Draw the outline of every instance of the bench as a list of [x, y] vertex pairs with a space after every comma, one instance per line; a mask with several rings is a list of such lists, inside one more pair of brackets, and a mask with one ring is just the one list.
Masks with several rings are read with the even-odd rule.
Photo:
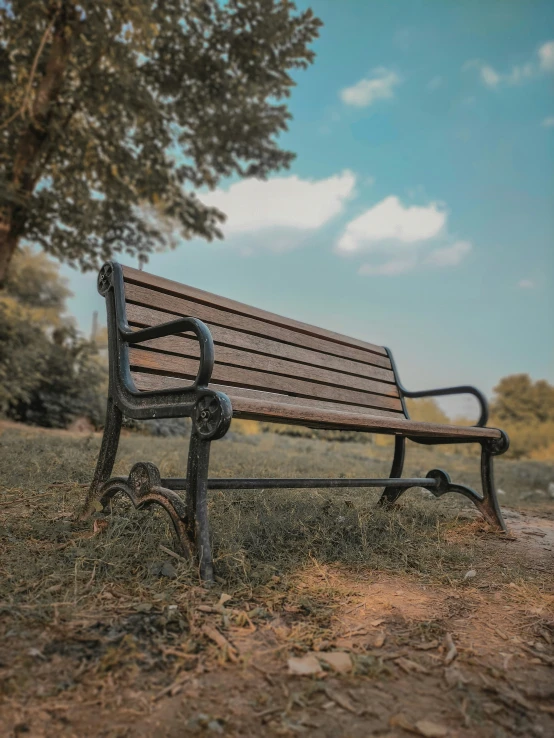
[[[454, 491], [469, 498], [493, 527], [506, 531], [496, 494], [493, 475], [493, 457], [507, 451], [509, 443], [506, 432], [486, 426], [488, 415], [487, 402], [482, 393], [469, 385], [410, 393], [401, 383], [389, 349], [299, 322], [110, 261], [100, 269], [97, 288], [106, 301], [108, 326], [110, 375], [105, 428], [95, 474], [88, 493], [82, 518], [89, 514], [98, 500], [105, 510], [116, 493], [125, 492], [137, 508], [156, 503], [169, 513], [183, 554], [198, 557], [201, 579], [210, 582], [213, 578], [207, 503], [207, 490], [346, 487], [384, 487], [379, 504], [392, 506], [407, 489], [420, 486], [438, 496]], [[233, 417], [300, 425], [315, 428], [357, 431], [395, 435], [394, 456], [388, 479], [221, 479], [208, 477], [210, 443], [225, 436]], [[162, 478], [153, 463], [135, 463], [128, 477], [111, 477], [123, 416], [141, 420], [158, 418], [191, 417], [192, 423], [186, 478]], [[406, 439], [425, 444], [480, 443], [482, 494], [462, 484], [453, 484], [446, 472], [435, 468], [424, 478], [402, 478]], [[475, 395], [482, 409], [478, 423], [470, 428], [410, 420], [404, 399], [463, 393]]]

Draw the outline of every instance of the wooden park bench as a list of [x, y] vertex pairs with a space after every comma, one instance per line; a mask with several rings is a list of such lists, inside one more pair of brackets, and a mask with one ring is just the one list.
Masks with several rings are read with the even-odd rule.
[[[438, 496], [455, 491], [469, 498], [493, 527], [506, 530], [495, 492], [492, 458], [508, 450], [508, 436], [501, 430], [485, 427], [489, 414], [485, 397], [473, 387], [465, 386], [409, 393], [400, 382], [391, 352], [386, 348], [280, 316], [109, 261], [100, 269], [97, 289], [106, 298], [109, 341], [110, 380], [106, 422], [100, 453], [84, 512], [90, 512], [98, 500], [106, 508], [117, 491], [126, 493], [136, 507], [157, 503], [169, 513], [182, 549], [189, 556], [196, 547], [202, 579], [209, 581], [213, 578], [207, 504], [207, 490], [345, 487], [384, 487], [380, 503], [392, 506], [407, 489], [420, 486]], [[395, 450], [389, 479], [225, 479], [208, 477], [210, 443], [225, 436], [233, 417], [300, 425], [317, 428], [395, 435]], [[158, 469], [151, 463], [136, 463], [128, 478], [111, 478], [123, 416], [136, 419], [191, 417], [192, 423], [186, 478], [161, 478]], [[435, 468], [424, 478], [401, 478], [406, 439], [425, 444], [477, 443], [481, 445], [482, 495], [467, 486], [452, 483], [447, 473]], [[413, 421], [409, 417], [404, 398], [469, 393], [480, 402], [481, 416], [476, 426], [466, 427]]]

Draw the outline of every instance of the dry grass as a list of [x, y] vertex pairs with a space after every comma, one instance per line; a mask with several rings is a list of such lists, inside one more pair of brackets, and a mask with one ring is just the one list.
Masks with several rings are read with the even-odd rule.
[[[269, 581], [273, 575], [286, 576], [313, 560], [394, 572], [408, 572], [442, 581], [449, 581], [472, 565], [478, 536], [452, 536], [472, 511], [465, 500], [452, 496], [436, 501], [419, 489], [406, 493], [403, 504], [391, 513], [376, 507], [379, 490], [295, 490], [214, 492], [210, 504], [215, 559], [220, 582], [229, 587], [255, 586]], [[25, 601], [30, 587], [41, 602], [73, 601], [100, 591], [106, 582], [120, 582], [127, 588], [157, 587], [159, 562], [170, 558], [159, 546], [172, 547], [172, 532], [164, 513], [137, 512], [122, 498], [116, 503], [108, 525], [93, 531], [91, 521], [77, 526], [71, 519], [81, 503], [86, 483], [91, 477], [100, 441], [99, 437], [8, 430], [2, 435], [2, 499], [4, 581], [2, 596]], [[213, 476], [328, 476], [347, 471], [348, 476], [387, 475], [389, 449], [363, 444], [330, 442], [263, 433], [259, 435], [235, 434], [213, 446]], [[165, 475], [184, 475], [186, 460], [185, 439], [163, 439], [129, 434], [123, 438], [115, 473], [125, 474], [136, 460], [147, 459], [159, 465]], [[498, 478], [506, 493], [501, 501], [514, 502], [530, 489], [544, 490], [554, 475], [553, 466], [536, 462], [505, 462], [498, 460]], [[478, 485], [478, 460], [417, 447], [409, 460], [407, 472], [421, 477], [433, 466], [445, 466], [455, 479]], [[175, 586], [197, 583], [197, 573], [190, 565], [173, 560], [179, 574]]]

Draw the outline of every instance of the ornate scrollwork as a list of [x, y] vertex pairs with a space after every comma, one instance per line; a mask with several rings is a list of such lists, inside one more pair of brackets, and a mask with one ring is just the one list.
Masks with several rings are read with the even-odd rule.
[[226, 396], [218, 394], [202, 396], [196, 404], [194, 412], [194, 423], [195, 429], [199, 437], [204, 440], [214, 440], [223, 436], [226, 432], [229, 426], [231, 418], [230, 404]]
[[155, 465], [147, 462], [139, 462], [133, 466], [128, 478], [122, 477], [113, 478], [104, 483], [98, 493], [98, 499], [104, 510], [108, 508], [113, 497], [120, 492], [126, 494], [136, 508], [142, 508], [155, 504], [164, 508], [169, 515], [172, 521], [180, 551], [186, 558], [190, 558], [192, 554], [188, 531], [187, 513], [185, 504], [177, 492], [162, 487], [159, 471]]
[[134, 465], [129, 475], [128, 483], [133, 489], [138, 498], [147, 493], [154, 487], [161, 486], [161, 480], [158, 468], [153, 464], [149, 462], [139, 462]]
[[495, 456], [503, 454], [508, 450], [510, 443], [509, 438], [506, 432], [500, 430], [501, 436], [500, 438], [494, 439], [488, 441], [488, 449], [487, 449], [492, 456]]
[[102, 267], [99, 272], [97, 282], [97, 288], [99, 293], [103, 296], [105, 296], [111, 287], [113, 280], [113, 267], [111, 263], [107, 262]]

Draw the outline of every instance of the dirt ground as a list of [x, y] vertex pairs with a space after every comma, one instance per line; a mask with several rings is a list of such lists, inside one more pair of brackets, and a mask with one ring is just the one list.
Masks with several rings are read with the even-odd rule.
[[[5, 426], [0, 437], [1, 490], [0, 637], [0, 735], [5, 736], [307, 736], [335, 738], [428, 736], [457, 738], [554, 735], [554, 503], [549, 496], [553, 465], [499, 460], [498, 474], [509, 535], [494, 534], [464, 500], [435, 500], [415, 490], [394, 514], [374, 511], [378, 493], [289, 492], [270, 496], [214, 496], [210, 506], [219, 583], [210, 591], [200, 584], [193, 566], [175, 556], [166, 519], [122, 505], [108, 518], [97, 517], [81, 525], [74, 523], [99, 445], [98, 437], [28, 431]], [[266, 435], [251, 437], [236, 434], [223, 444], [214, 459], [215, 474], [336, 474], [339, 454], [356, 477], [370, 460], [377, 474], [385, 473], [390, 449]], [[130, 458], [145, 453], [170, 474], [181, 473], [183, 440], [126, 437], [117, 470], [130, 469]], [[443, 465], [457, 480], [477, 484], [478, 459], [421, 449], [409, 458], [408, 475]]]

